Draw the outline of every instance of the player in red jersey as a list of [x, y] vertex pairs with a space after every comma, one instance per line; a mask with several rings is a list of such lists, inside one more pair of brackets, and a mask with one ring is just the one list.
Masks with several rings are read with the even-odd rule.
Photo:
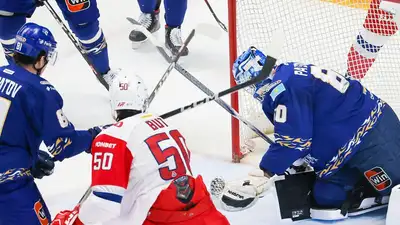
[[191, 172], [190, 161], [190, 153], [185, 143], [185, 139], [176, 127], [166, 122], [159, 116], [144, 112], [143, 108], [148, 94], [143, 82], [139, 77], [136, 76], [129, 80], [125, 77], [118, 78], [110, 90], [113, 108], [115, 112], [117, 123], [101, 132], [94, 140], [92, 146], [92, 181], [91, 186], [92, 192], [88, 199], [73, 209], [60, 212], [53, 221], [52, 225], [126, 224], [161, 225], [191, 225], [229, 225], [228, 220], [215, 208], [201, 176], [194, 177]]

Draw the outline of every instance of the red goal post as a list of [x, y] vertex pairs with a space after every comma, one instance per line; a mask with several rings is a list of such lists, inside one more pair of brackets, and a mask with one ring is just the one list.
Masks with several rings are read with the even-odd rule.
[[[306, 63], [312, 63], [343, 74], [347, 72], [355, 78], [360, 79], [365, 86], [389, 103], [400, 114], [400, 70], [400, 39], [398, 29], [400, 17], [400, 0], [278, 0], [228, 0], [228, 13], [229, 49], [230, 61], [229, 66], [230, 82], [232, 86], [236, 84], [232, 75], [232, 65], [237, 56], [249, 47], [254, 46], [265, 51], [273, 32], [279, 28], [283, 28], [286, 37], [284, 49], [278, 63], [284, 61], [296, 61]], [[272, 133], [273, 128], [262, 112], [260, 104], [244, 91], [240, 91], [231, 95], [231, 106], [255, 125], [261, 130]], [[244, 155], [240, 148], [246, 141], [255, 137], [254, 133], [232, 117], [232, 160], [237, 163]]]

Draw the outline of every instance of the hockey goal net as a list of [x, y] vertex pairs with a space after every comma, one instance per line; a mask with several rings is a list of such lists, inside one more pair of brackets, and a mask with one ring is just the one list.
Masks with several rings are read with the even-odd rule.
[[[396, 3], [400, 4], [400, 0], [393, 0], [387, 1], [383, 4], [383, 0], [295, 0], [228, 0], [229, 12], [230, 60], [230, 72], [235, 58], [250, 46], [254, 46], [262, 50], [266, 51], [273, 32], [279, 28], [284, 30], [286, 37], [283, 53], [279, 58], [279, 62], [288, 61], [296, 61], [304, 63], [311, 63], [327, 68], [332, 69], [344, 74], [348, 71], [354, 77], [358, 79], [372, 91], [389, 103], [400, 116], [400, 109], [400, 51], [400, 40], [396, 23], [400, 16], [400, 8], [397, 17], [395, 13]], [[273, 133], [273, 127], [263, 114], [260, 103], [256, 101], [243, 90], [232, 96], [231, 102], [233, 107], [260, 129], [268, 133]], [[232, 118], [232, 134], [233, 160], [238, 161], [244, 156], [242, 147], [247, 140], [254, 138], [255, 134], [243, 124]], [[231, 74], [231, 85], [236, 85]], [[382, 10], [384, 4], [386, 8]]]

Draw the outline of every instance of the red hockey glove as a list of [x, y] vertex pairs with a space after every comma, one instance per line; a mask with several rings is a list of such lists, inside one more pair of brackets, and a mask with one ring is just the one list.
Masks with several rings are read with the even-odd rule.
[[65, 210], [58, 213], [51, 224], [52, 225], [84, 225], [79, 219], [78, 217], [80, 205], [78, 205], [72, 210]]

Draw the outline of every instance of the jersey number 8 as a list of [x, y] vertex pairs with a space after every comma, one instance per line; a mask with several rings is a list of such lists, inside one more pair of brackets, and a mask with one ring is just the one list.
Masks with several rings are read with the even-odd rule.
[[316, 78], [321, 80], [326, 83], [330, 84], [331, 86], [337, 90], [342, 94], [346, 92], [349, 86], [349, 81], [342, 75], [332, 70], [327, 70], [316, 66], [312, 66], [310, 67], [311, 71], [311, 74]]

